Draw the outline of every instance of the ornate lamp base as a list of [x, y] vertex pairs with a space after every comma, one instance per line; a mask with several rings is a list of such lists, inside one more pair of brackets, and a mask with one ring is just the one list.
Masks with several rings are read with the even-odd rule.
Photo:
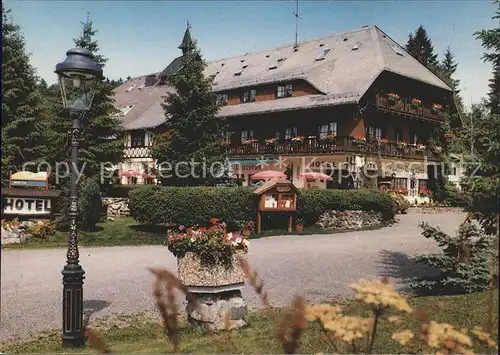
[[68, 347], [80, 347], [85, 345], [85, 333], [83, 321], [83, 281], [85, 272], [79, 264], [69, 263], [64, 266], [62, 273], [63, 277], [63, 331], [62, 338], [63, 346]]

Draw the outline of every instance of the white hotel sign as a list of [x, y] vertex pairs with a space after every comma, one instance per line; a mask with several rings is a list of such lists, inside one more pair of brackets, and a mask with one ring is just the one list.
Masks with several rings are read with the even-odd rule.
[[9, 197], [5, 197], [5, 200], [3, 206], [3, 214], [28, 215], [49, 215], [51, 212], [51, 202], [50, 198]]

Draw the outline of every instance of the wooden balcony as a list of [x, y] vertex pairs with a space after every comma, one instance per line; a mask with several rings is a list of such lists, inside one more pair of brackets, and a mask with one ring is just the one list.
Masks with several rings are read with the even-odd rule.
[[443, 121], [445, 118], [446, 108], [443, 108], [443, 110], [433, 110], [431, 104], [427, 104], [423, 103], [419, 106], [412, 105], [409, 99], [404, 99], [402, 98], [398, 101], [392, 101], [386, 96], [377, 92], [376, 97], [376, 106], [377, 110], [399, 114], [406, 115], [413, 117], [437, 121]]
[[284, 156], [289, 155], [312, 155], [316, 154], [321, 155], [340, 153], [348, 153], [378, 155], [380, 151], [381, 157], [393, 157], [417, 160], [422, 160], [425, 158], [431, 161], [439, 161], [440, 157], [438, 153], [434, 153], [430, 148], [420, 149], [418, 147], [409, 145], [403, 147], [392, 142], [388, 143], [381, 143], [371, 142], [359, 143], [352, 137], [339, 137], [333, 141], [324, 141], [317, 138], [306, 138], [302, 141], [283, 141], [272, 143], [267, 143], [260, 141], [247, 144], [233, 145], [224, 147], [229, 156], [259, 156], [280, 155]]
[[123, 157], [126, 158], [147, 158], [151, 157], [150, 147], [133, 147], [135, 148], [130, 147], [126, 147], [125, 149], [124, 147], [124, 152]]

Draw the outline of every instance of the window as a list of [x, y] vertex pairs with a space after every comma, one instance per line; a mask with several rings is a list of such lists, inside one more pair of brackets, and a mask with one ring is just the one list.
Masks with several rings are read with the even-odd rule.
[[248, 102], [252, 102], [256, 101], [256, 89], [251, 89], [249, 90], [245, 90], [243, 94], [242, 102], [244, 103]]
[[275, 137], [276, 141], [280, 141], [281, 139], [281, 132], [277, 131]]
[[401, 56], [403, 56], [403, 54], [401, 50], [397, 45], [390, 43], [389, 44], [391, 48], [392, 48], [395, 53]]
[[216, 101], [217, 104], [222, 106], [227, 105], [228, 98], [228, 94], [226, 93], [222, 93], [224, 94], [217, 94]]
[[369, 139], [381, 139], [383, 135], [382, 129], [380, 127], [368, 126], [366, 132], [367, 135]]
[[419, 179], [418, 182], [418, 190], [427, 189], [427, 180], [425, 179]]
[[146, 177], [143, 179], [144, 183], [145, 184], [154, 184], [154, 179], [150, 177]]
[[278, 85], [277, 90], [277, 98], [281, 98], [290, 97], [292, 96], [292, 84], [288, 84], [284, 85]]
[[143, 131], [135, 131], [131, 133], [131, 146], [132, 148], [139, 147], [144, 147], [145, 145], [145, 132]]
[[398, 141], [402, 142], [403, 140], [403, 133], [401, 128], [397, 128], [396, 131], [396, 141]]
[[284, 62], [286, 58], [281, 58], [277, 59], [277, 60], [276, 64], [272, 64], [269, 68], [269, 70], [275, 69], [279, 66]]
[[127, 179], [127, 183], [128, 185], [132, 185], [137, 184], [137, 177], [132, 176], [128, 176]]
[[242, 66], [241, 70], [233, 74], [236, 76], [240, 76], [245, 70], [248, 66], [249, 65], [246, 65]]
[[319, 135], [320, 137], [324, 137], [328, 135], [337, 135], [337, 122], [330, 122], [329, 124], [325, 124], [320, 126], [319, 129]]
[[126, 89], [126, 92], [130, 92], [134, 87], [135, 89], [136, 84], [132, 84], [131, 86]]
[[222, 135], [222, 139], [225, 141], [231, 141], [231, 136], [232, 136], [231, 132], [223, 132]]
[[407, 178], [394, 178], [394, 184], [393, 188], [398, 189], [406, 189], [407, 187]]
[[285, 130], [285, 140], [289, 140], [297, 136], [297, 128], [295, 127], [290, 127]]
[[254, 134], [253, 130], [242, 130], [241, 133], [241, 141], [242, 143], [248, 140], [254, 139]]
[[420, 143], [420, 138], [415, 132], [412, 136], [412, 139], [411, 144], [415, 144], [415, 145]]
[[326, 48], [328, 49], [323, 49], [319, 56], [314, 60], [319, 61], [320, 61], [325, 59], [327, 55], [331, 52], [331, 49]]
[[358, 50], [361, 45], [361, 42], [357, 42], [352, 48], [352, 50]]

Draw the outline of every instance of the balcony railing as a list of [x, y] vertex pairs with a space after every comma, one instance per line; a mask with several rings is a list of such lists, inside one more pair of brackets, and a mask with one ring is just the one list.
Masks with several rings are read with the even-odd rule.
[[132, 147], [127, 147], [125, 148], [124, 149], [124, 155], [123, 153], [124, 158], [146, 158], [151, 157], [150, 147], [138, 147], [130, 148]]
[[431, 106], [425, 105], [422, 103], [418, 106], [414, 105], [413, 106], [409, 100], [401, 99], [397, 101], [393, 101], [383, 94], [377, 93], [376, 96], [376, 105], [377, 109], [401, 113], [417, 117], [443, 121], [445, 117], [445, 110], [433, 110]]
[[310, 137], [300, 141], [294, 141], [290, 140], [271, 143], [260, 142], [260, 141], [247, 144], [225, 146], [224, 148], [230, 156], [290, 155], [312, 154], [351, 153], [377, 155], [379, 154], [385, 157], [397, 157], [421, 160], [425, 157], [429, 160], [439, 161], [440, 157], [439, 153], [435, 153], [432, 149], [409, 145], [401, 145], [394, 142], [385, 143], [369, 142], [362, 142], [352, 137], [339, 137], [335, 140], [325, 141], [315, 137]]

